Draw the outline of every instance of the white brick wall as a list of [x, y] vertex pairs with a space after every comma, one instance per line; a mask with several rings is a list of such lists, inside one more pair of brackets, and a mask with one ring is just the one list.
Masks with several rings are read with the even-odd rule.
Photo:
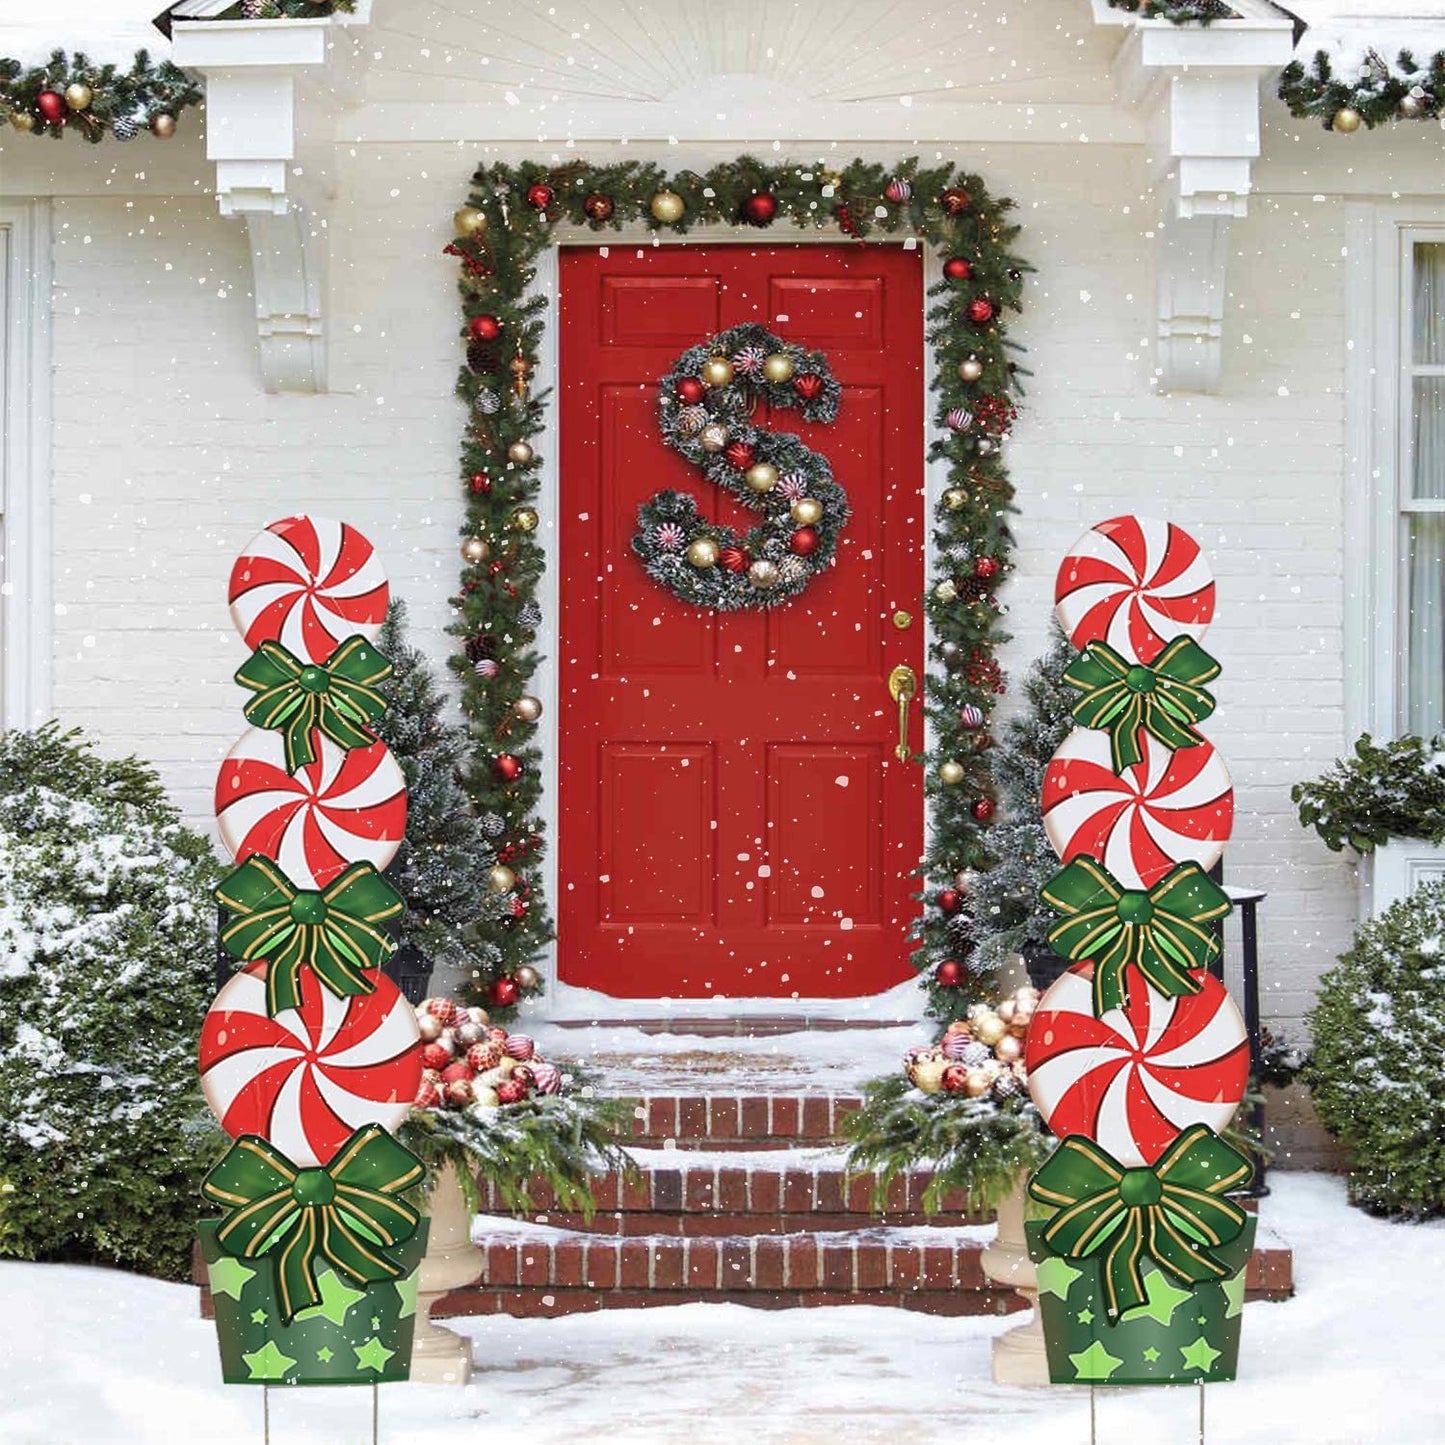
[[[474, 147], [350, 147], [338, 157], [328, 315], [334, 394], [322, 397], [268, 397], [258, 388], [245, 236], [202, 196], [62, 199], [55, 204], [56, 705], [62, 718], [97, 732], [110, 750], [135, 749], [155, 759], [187, 813], [206, 823], [215, 765], [243, 724], [230, 674], [244, 656], [224, 609], [227, 571], [240, 546], [266, 520], [303, 507], [354, 520], [382, 546], [394, 584], [441, 656], [446, 596], [454, 582], [460, 411], [451, 394], [457, 358], [453, 263], [441, 255], [449, 217], [481, 152]], [[1015, 670], [1043, 646], [1056, 561], [1085, 525], [1128, 509], [1164, 514], [1193, 530], [1210, 552], [1219, 582], [1220, 614], [1207, 642], [1225, 666], [1210, 732], [1237, 778], [1239, 819], [1227, 862], [1230, 879], [1269, 890], [1261, 920], [1268, 1017], [1289, 1024], [1309, 1005], [1312, 980], [1348, 940], [1355, 905], [1352, 869], [1297, 828], [1287, 790], [1342, 749], [1341, 463], [1343, 348], [1340, 204], [1260, 194], [1235, 230], [1224, 395], [1208, 398], [1150, 395], [1153, 275], [1144, 219], [1152, 213], [1141, 154], [1126, 147], [995, 146], [960, 153], [1020, 202], [1023, 249], [1037, 266], [1019, 336], [1034, 374], [1010, 458], [1020, 497], [1020, 571], [1009, 593]], [[677, 167], [709, 158], [674, 147], [662, 161]]]

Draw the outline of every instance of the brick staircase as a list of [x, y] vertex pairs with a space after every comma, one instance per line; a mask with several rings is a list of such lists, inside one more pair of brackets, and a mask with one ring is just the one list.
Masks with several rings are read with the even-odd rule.
[[[894, 1181], [881, 1211], [871, 1209], [872, 1177], [845, 1177], [835, 1140], [840, 1120], [858, 1101], [850, 1095], [657, 1093], [640, 1100], [633, 1127], [640, 1177], [606, 1176], [599, 1183], [594, 1217], [550, 1210], [550, 1199], [534, 1196], [534, 1211], [524, 1219], [504, 1218], [499, 1202], [484, 1191], [484, 1208], [496, 1211], [478, 1223], [479, 1280], [439, 1300], [434, 1317], [501, 1313], [529, 1317], [702, 1301], [731, 1302], [768, 1309], [870, 1303], [948, 1315], [1006, 1314], [1022, 1307], [1021, 1298], [988, 1282], [979, 1262], [993, 1225], [966, 1217], [962, 1198], [944, 1198], [942, 1212], [928, 1217], [921, 1210], [927, 1172]], [[1249, 1299], [1283, 1299], [1292, 1292], [1290, 1251], [1267, 1243], [1252, 1258], [1246, 1284]]]

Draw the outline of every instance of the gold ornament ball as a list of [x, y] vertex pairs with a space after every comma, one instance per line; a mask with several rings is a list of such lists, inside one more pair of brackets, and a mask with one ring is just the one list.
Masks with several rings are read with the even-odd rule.
[[759, 462], [748, 468], [745, 474], [746, 483], [750, 490], [760, 494], [769, 492], [776, 485], [778, 478], [777, 468], [768, 462]]
[[524, 466], [530, 464], [533, 460], [535, 455], [534, 450], [529, 443], [523, 440], [519, 440], [510, 444], [507, 449], [508, 459], [515, 464]]
[[965, 1091], [969, 1097], [977, 1098], [988, 1092], [992, 1086], [992, 1080], [989, 1074], [981, 1070], [969, 1070], [965, 1078]]
[[707, 387], [718, 388], [731, 384], [734, 374], [734, 368], [726, 357], [714, 356], [708, 358], [700, 368], [701, 379]]
[[909, 1076], [916, 1087], [925, 1094], [938, 1093], [942, 1088], [943, 1075], [947, 1065], [943, 1059], [921, 1057], [914, 1062]]
[[791, 380], [795, 372], [795, 363], [789, 354], [779, 352], [768, 354], [763, 361], [763, 374], [768, 381], [781, 384]]
[[536, 989], [540, 982], [540, 976], [535, 968], [529, 965], [523, 965], [515, 970], [513, 976], [518, 985], [524, 990]]
[[947, 760], [939, 766], [939, 780], [950, 787], [962, 782], [965, 776], [965, 770], [962, 764], [954, 760]]
[[972, 1025], [975, 1036], [978, 1040], [991, 1048], [996, 1047], [1007, 1034], [1007, 1026], [998, 1016], [990, 1011], [974, 1020]]
[[968, 495], [962, 488], [948, 488], [943, 495], [943, 502], [946, 509], [952, 511], [962, 510], [968, 504]]
[[976, 382], [980, 379], [983, 373], [983, 364], [975, 357], [968, 357], [959, 364], [958, 373], [962, 380], [969, 383]]
[[1408, 93], [1400, 99], [1398, 106], [1398, 112], [1403, 119], [1419, 119], [1424, 112], [1424, 105], [1421, 98]]
[[685, 209], [684, 202], [680, 196], [668, 189], [654, 194], [649, 203], [650, 212], [655, 219], [665, 224], [674, 224], [682, 219]]
[[533, 508], [522, 507], [513, 512], [511, 519], [511, 524], [517, 531], [528, 532], [535, 531], [539, 524], [539, 515]]
[[967, 895], [972, 887], [973, 879], [970, 873], [966, 870], [960, 870], [954, 877], [954, 886], [961, 892]]
[[512, 869], [502, 864], [497, 864], [488, 870], [487, 877], [487, 887], [492, 893], [501, 894], [511, 891], [516, 883], [516, 876]]
[[531, 723], [536, 721], [542, 716], [543, 706], [539, 699], [531, 695], [523, 695], [517, 699], [513, 706], [513, 712], [518, 719], [524, 722]]
[[776, 586], [780, 579], [780, 570], [776, 564], [766, 559], [760, 559], [752, 564], [748, 571], [748, 579], [752, 586], [761, 590]]
[[722, 451], [728, 443], [729, 433], [726, 426], [720, 423], [710, 423], [705, 425], [699, 435], [699, 442], [705, 452], [714, 453]]
[[1333, 115], [1331, 127], [1335, 132], [1343, 134], [1351, 134], [1359, 130], [1363, 122], [1363, 118], [1358, 111], [1350, 107], [1343, 107]]
[[171, 138], [175, 133], [177, 128], [177, 121], [175, 116], [166, 112], [161, 112], [152, 117], [149, 123], [149, 128], [154, 136], [161, 139]]
[[68, 86], [64, 93], [64, 98], [69, 109], [76, 112], [86, 111], [91, 106], [93, 99], [93, 91], [87, 84], [76, 82]]
[[954, 601], [957, 596], [957, 586], [951, 579], [945, 579], [936, 585], [934, 592], [935, 597], [940, 601], [947, 603]]
[[33, 115], [25, 111], [16, 110], [11, 113], [9, 118], [11, 124], [17, 131], [26, 132], [32, 132], [35, 128], [35, 119]]
[[464, 206], [454, 213], [454, 228], [457, 235], [464, 238], [470, 238], [484, 234], [488, 228], [488, 218], [483, 210], [471, 206]]
[[1004, 1063], [1012, 1064], [1022, 1057], [1023, 1051], [1023, 1043], [1019, 1037], [1010, 1031], [994, 1045], [995, 1054], [998, 1060]]
[[1016, 1004], [1013, 1000], [1005, 1000], [997, 1006], [995, 1011], [998, 1017], [1007, 1024], [1011, 1024], [1015, 1016]]
[[809, 497], [803, 497], [791, 506], [791, 515], [794, 521], [801, 525], [814, 526], [822, 520], [824, 512], [823, 505], [816, 499]]
[[461, 545], [460, 551], [463, 558], [467, 563], [476, 564], [486, 561], [490, 554], [490, 548], [486, 540], [480, 537], [473, 536], [465, 539]]
[[718, 561], [719, 549], [715, 541], [709, 538], [698, 538], [687, 548], [687, 561], [695, 568], [704, 569], [714, 567]]

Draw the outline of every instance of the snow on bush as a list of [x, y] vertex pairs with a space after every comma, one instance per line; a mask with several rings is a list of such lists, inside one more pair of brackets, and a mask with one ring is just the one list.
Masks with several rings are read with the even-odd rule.
[[1419, 1219], [1445, 1213], [1445, 966], [1441, 957], [1441, 936], [1445, 931], [1445, 883], [1423, 886], [1360, 929], [1352, 948], [1321, 981], [1318, 1002], [1309, 1019], [1315, 1042], [1313, 1059], [1305, 1073], [1323, 1123], [1353, 1150], [1351, 1190], [1354, 1201], [1371, 1212]]
[[0, 1187], [4, 1194], [0, 1255], [107, 1261], [177, 1278], [186, 1273], [199, 1179], [212, 1155], [212, 1129], [197, 1086], [195, 1040], [214, 988], [215, 863], [207, 840], [182, 826], [151, 769], [136, 760], [104, 761], [74, 735], [50, 725], [36, 732], [0, 734]]

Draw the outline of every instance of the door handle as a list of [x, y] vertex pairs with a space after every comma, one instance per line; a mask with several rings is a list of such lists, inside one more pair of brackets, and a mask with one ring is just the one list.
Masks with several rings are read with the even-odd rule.
[[899, 731], [899, 742], [895, 750], [895, 756], [901, 762], [908, 761], [910, 754], [907, 738], [908, 732], [908, 705], [917, 692], [917, 678], [909, 666], [898, 666], [893, 669], [888, 678], [889, 695], [898, 705]]

